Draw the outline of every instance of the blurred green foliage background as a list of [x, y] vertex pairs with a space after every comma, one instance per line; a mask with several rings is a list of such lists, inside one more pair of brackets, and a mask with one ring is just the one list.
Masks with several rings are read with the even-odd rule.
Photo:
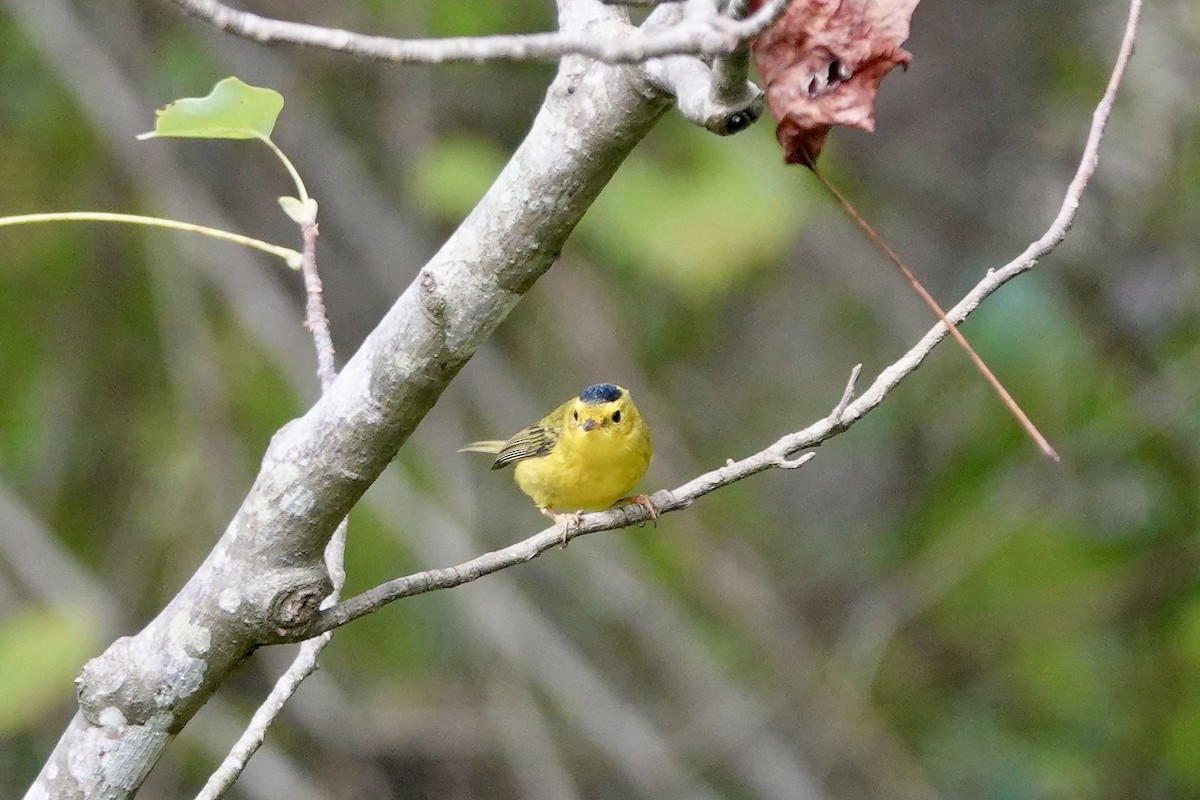
[[[1045, 463], [959, 352], [946, 344], [878, 409], [799, 472], [759, 475], [651, 528], [595, 536], [522, 567], [450, 592], [403, 601], [340, 632], [231, 797], [245, 798], [1127, 798], [1200, 798], [1200, 556], [1196, 536], [1200, 480], [1198, 260], [1200, 9], [1194, 3], [1148, 3], [1136, 55], [1075, 228], [1056, 253], [983, 306], [963, 329], [1065, 458]], [[671, 487], [828, 414], [854, 364], [864, 362], [863, 386], [930, 327], [929, 314], [802, 169], [783, 167], [768, 119], [740, 136], [720, 140], [668, 114], [600, 197], [557, 264], [454, 383], [350, 521], [348, 592], [519, 540], [545, 524], [508, 480], [454, 443], [509, 434], [586, 385], [604, 379], [630, 386], [654, 430], [657, 454], [645, 488]], [[148, 620], [197, 566], [238, 506], [273, 430], [305, 410], [317, 392], [298, 279], [273, 260], [178, 234], [66, 223], [0, 232], [0, 797], [22, 793], [74, 711], [71, 680], [85, 659]], [[482, 192], [521, 138], [553, 73], [550, 65], [383, 67], [311, 51], [261, 48], [220, 34], [160, 3], [3, 0], [0, 4], [0, 214], [92, 209], [169, 215], [299, 246], [274, 198], [290, 186], [267, 151], [245, 143], [133, 141], [169, 99], [201, 95], [226, 74], [280, 90], [288, 101], [276, 136], [321, 202], [321, 263], [336, 343], [344, 359]], [[825, 169], [946, 304], [1039, 236], [1058, 208], [1125, 25], [1124, 3], [924, 1], [913, 18], [913, 67], [884, 81], [876, 134], [834, 133]], [[526, 31], [552, 27], [551, 4], [449, 0], [258, 1], [244, 8], [307, 22], [408, 37]], [[280, 648], [256, 654], [174, 744], [139, 796], [190, 797], [224, 753], [290, 655]]]

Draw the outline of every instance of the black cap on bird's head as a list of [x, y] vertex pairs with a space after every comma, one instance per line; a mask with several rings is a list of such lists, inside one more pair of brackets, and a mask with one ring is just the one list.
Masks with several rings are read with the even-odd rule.
[[622, 392], [621, 388], [615, 385], [607, 383], [591, 385], [580, 392], [579, 399], [589, 405], [596, 405], [617, 401], [621, 396]]
[[582, 390], [578, 398], [572, 402], [572, 419], [585, 433], [594, 429], [612, 430], [632, 408], [629, 393], [621, 387], [610, 383], [602, 383], [590, 386]]

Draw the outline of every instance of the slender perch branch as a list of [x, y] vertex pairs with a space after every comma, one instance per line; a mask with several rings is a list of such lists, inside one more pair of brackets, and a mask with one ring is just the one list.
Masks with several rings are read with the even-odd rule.
[[[659, 515], [689, 507], [697, 499], [717, 489], [772, 468], [794, 469], [808, 462], [815, 454], [797, 452], [816, 446], [847, 429], [877, 406], [900, 381], [917, 369], [949, 331], [941, 321], [897, 361], [882, 371], [856, 401], [853, 390], [862, 365], [855, 366], [842, 396], [830, 415], [799, 431], [786, 435], [757, 453], [701, 475], [674, 490], [657, 492], [650, 497]], [[1081, 160], [1056, 216], [1046, 232], [1009, 263], [988, 273], [959, 303], [945, 313], [949, 323], [960, 324], [982, 301], [1008, 282], [1032, 268], [1042, 256], [1054, 249], [1062, 240], [1073, 221], [1083, 193], [1097, 165], [1099, 146], [1133, 47], [1142, 0], [1133, 0], [1121, 47], [1104, 95], [1096, 108]], [[280, 637], [279, 642], [298, 640], [321, 634], [369, 613], [397, 599], [431, 591], [455, 587], [534, 558], [562, 543], [564, 531], [555, 525], [509, 547], [490, 552], [451, 567], [420, 572], [390, 581], [323, 611], [310, 626]], [[583, 515], [579, 524], [568, 532], [567, 539], [644, 522], [650, 517], [642, 506], [634, 504]]]

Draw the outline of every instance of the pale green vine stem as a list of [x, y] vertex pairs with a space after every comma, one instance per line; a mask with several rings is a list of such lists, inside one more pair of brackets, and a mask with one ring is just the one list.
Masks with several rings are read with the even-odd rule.
[[180, 221], [136, 215], [104, 212], [56, 212], [0, 217], [0, 227], [24, 224], [72, 221], [97, 221], [144, 225], [200, 234], [259, 250], [283, 259], [293, 270], [300, 267], [301, 255], [298, 251], [227, 231]]

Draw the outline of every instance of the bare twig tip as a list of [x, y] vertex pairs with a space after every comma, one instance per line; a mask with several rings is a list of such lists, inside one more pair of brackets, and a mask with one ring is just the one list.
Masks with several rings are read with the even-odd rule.
[[794, 458], [780, 457], [773, 462], [776, 467], [783, 469], [796, 469], [801, 467], [815, 457], [816, 453], [811, 451], [802, 454]]
[[862, 364], [858, 363], [852, 370], [842, 396], [828, 418], [831, 423], [836, 425], [841, 423], [845, 412], [850, 403], [854, 400], [856, 393], [856, 384], [862, 369]]

